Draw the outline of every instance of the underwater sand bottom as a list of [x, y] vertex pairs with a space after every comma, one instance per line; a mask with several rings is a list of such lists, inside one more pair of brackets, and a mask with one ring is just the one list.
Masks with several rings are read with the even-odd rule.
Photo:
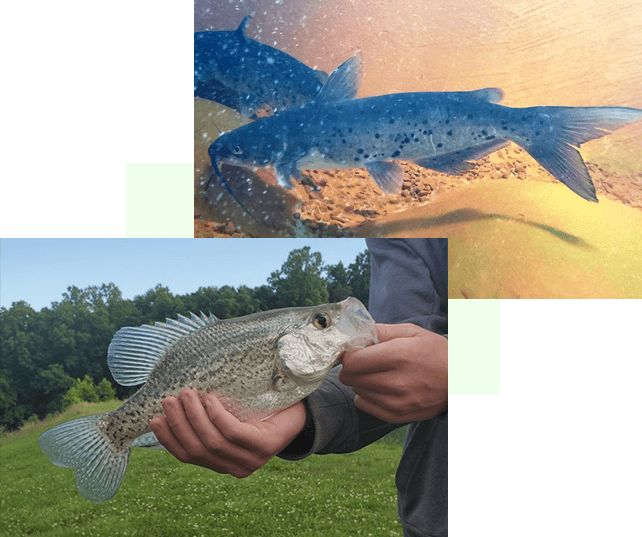
[[[479, 161], [476, 167], [464, 175], [457, 177], [434, 172], [410, 163], [401, 162], [405, 176], [402, 192], [394, 196], [384, 195], [374, 183], [365, 169], [326, 171], [306, 171], [307, 175], [321, 188], [317, 193], [306, 186], [297, 185], [291, 204], [298, 202], [297, 206], [289, 209], [300, 222], [297, 234], [337, 237], [384, 236], [386, 227], [378, 224], [396, 219], [403, 223], [406, 211], [432, 205], [446, 193], [455, 190], [465, 190], [478, 183], [490, 183], [516, 180], [515, 195], [529, 183], [551, 183], [564, 198], [568, 194], [587, 206], [595, 205], [580, 198], [554, 179], [521, 148], [511, 145]], [[588, 167], [600, 200], [613, 200], [633, 209], [642, 210], [642, 174], [617, 174], [589, 162]], [[195, 237], [207, 237], [254, 236], [248, 231], [241, 215], [216, 222], [207, 220], [207, 214], [197, 209], [195, 213]], [[510, 202], [510, 190], [496, 198], [494, 205], [498, 209]], [[403, 229], [397, 229], [396, 233], [402, 233]], [[284, 213], [283, 219], [290, 217]], [[284, 192], [285, 197], [292, 194]]]

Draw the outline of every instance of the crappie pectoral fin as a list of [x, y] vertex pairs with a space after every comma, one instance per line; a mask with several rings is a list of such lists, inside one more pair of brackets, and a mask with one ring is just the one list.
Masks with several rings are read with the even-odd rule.
[[481, 158], [508, 145], [510, 142], [506, 139], [495, 139], [486, 143], [473, 147], [435, 157], [429, 157], [413, 160], [414, 163], [420, 166], [444, 173], [454, 175], [460, 175], [472, 169], [475, 165], [467, 161], [476, 160]]
[[38, 443], [41, 450], [55, 466], [74, 468], [77, 488], [83, 497], [95, 503], [101, 503], [114, 497], [121, 483], [129, 461], [129, 449], [119, 453], [114, 453], [98, 429], [98, 422], [105, 416], [101, 414], [76, 419], [57, 426], [43, 433], [38, 439]]
[[115, 380], [120, 384], [125, 386], [136, 385], [144, 383], [158, 361], [176, 341], [219, 321], [212, 315], [206, 316], [201, 312], [201, 317], [191, 314], [190, 319], [180, 315], [177, 320], [167, 319], [165, 323], [157, 322], [155, 326], [145, 325], [138, 327], [124, 327], [117, 332], [111, 342], [108, 351], [108, 365]]
[[357, 53], [342, 64], [336, 69], [332, 73], [323, 87], [313, 101], [338, 102], [355, 98], [359, 90], [361, 79], [361, 71], [362, 63], [361, 54]]
[[538, 111], [551, 126], [550, 130], [537, 135], [538, 131], [530, 135], [525, 143], [520, 143], [528, 153], [556, 178], [584, 199], [597, 202], [595, 188], [580, 153], [576, 148], [584, 142], [601, 137], [629, 123], [642, 120], [642, 110], [620, 107], [592, 107], [588, 108], [544, 107], [537, 107]]
[[383, 161], [374, 161], [366, 164], [366, 167], [373, 179], [382, 190], [387, 194], [395, 194], [400, 191], [403, 183], [404, 175], [403, 170], [397, 162]]

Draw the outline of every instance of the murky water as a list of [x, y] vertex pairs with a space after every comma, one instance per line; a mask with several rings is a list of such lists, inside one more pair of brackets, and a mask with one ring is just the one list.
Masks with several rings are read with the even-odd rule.
[[[330, 73], [358, 51], [363, 60], [359, 97], [405, 92], [444, 91], [467, 91], [485, 87], [502, 87], [504, 94], [503, 105], [514, 107], [545, 106], [621, 106], [642, 108], [642, 12], [634, 2], [620, 0], [610, 3], [569, 1], [521, 2], [424, 1], [363, 2], [351, 0], [318, 3], [298, 0], [271, 3], [233, 0], [229, 2], [199, 1], [195, 3], [195, 31], [234, 31], [246, 15], [254, 14], [244, 30], [247, 37], [289, 54], [312, 69]], [[233, 228], [249, 237], [307, 233], [313, 236], [384, 235], [394, 221], [395, 236], [423, 233], [415, 218], [404, 218], [405, 212], [422, 210], [429, 215], [436, 202], [448, 204], [449, 195], [487, 181], [518, 179], [487, 203], [488, 214], [503, 215], [505, 221], [522, 216], [536, 223], [555, 211], [576, 219], [597, 217], [599, 204], [547, 205], [547, 196], [520, 211], [513, 202], [523, 194], [517, 192], [526, 182], [547, 183], [566, 200], [566, 188], [556, 181], [527, 154], [520, 154], [514, 145], [479, 161], [479, 166], [459, 178], [404, 164], [404, 189], [395, 196], [385, 195], [362, 169], [308, 172], [320, 190], [298, 185], [285, 197], [270, 169], [260, 180], [267, 181], [265, 204], [273, 208], [253, 219], [240, 209], [226, 190], [206, 198], [198, 193], [211, 173], [207, 147], [220, 133], [248, 121], [229, 109], [221, 116], [219, 106], [197, 98], [195, 142], [196, 151], [195, 204], [200, 215], [207, 220], [235, 220]], [[630, 225], [637, 225], [636, 215], [642, 208], [642, 122], [625, 127], [601, 139], [582, 144], [581, 152], [596, 186], [598, 199], [612, 199], [631, 211]], [[246, 207], [259, 211], [262, 201], [254, 186], [252, 195], [240, 195]], [[467, 233], [450, 229], [448, 237], [466, 251]], [[453, 195], [452, 206], [442, 208], [445, 212], [471, 209], [463, 198]], [[611, 221], [606, 212], [602, 217], [605, 227], [623, 224], [620, 217]], [[527, 239], [537, 242], [542, 227], [533, 226]], [[487, 218], [469, 222], [470, 230], [483, 225]], [[515, 295], [529, 296], [526, 282], [523, 290]], [[567, 233], [561, 221], [559, 234]], [[590, 235], [581, 239], [591, 244]]]

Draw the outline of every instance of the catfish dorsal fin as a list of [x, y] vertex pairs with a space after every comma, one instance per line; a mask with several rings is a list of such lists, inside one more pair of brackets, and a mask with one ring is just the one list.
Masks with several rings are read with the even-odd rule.
[[109, 346], [108, 353], [108, 365], [115, 380], [120, 384], [126, 386], [132, 386], [144, 383], [156, 364], [176, 341], [208, 326], [215, 324], [219, 320], [211, 314], [207, 316], [201, 312], [201, 317], [191, 314], [189, 318], [179, 315], [177, 320], [167, 319], [165, 323], [157, 322], [155, 326], [145, 325], [138, 327], [122, 327], [114, 336]]
[[362, 62], [361, 53], [358, 52], [334, 70], [314, 100], [326, 102], [338, 102], [355, 98], [360, 87]]

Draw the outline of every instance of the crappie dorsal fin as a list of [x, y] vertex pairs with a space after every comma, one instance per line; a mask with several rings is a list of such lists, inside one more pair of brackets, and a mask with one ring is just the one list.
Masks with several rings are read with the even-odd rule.
[[334, 70], [321, 90], [314, 100], [314, 102], [338, 102], [355, 98], [360, 87], [362, 62], [361, 53], [358, 52]]
[[149, 374], [170, 346], [178, 340], [208, 326], [215, 324], [219, 320], [213, 315], [207, 316], [201, 312], [201, 318], [191, 313], [189, 318], [179, 315], [177, 320], [167, 319], [165, 323], [157, 322], [154, 326], [148, 325], [143, 325], [139, 327], [123, 327], [114, 336], [109, 346], [108, 353], [108, 365], [115, 380], [120, 384], [126, 386], [138, 385], [145, 382]]

